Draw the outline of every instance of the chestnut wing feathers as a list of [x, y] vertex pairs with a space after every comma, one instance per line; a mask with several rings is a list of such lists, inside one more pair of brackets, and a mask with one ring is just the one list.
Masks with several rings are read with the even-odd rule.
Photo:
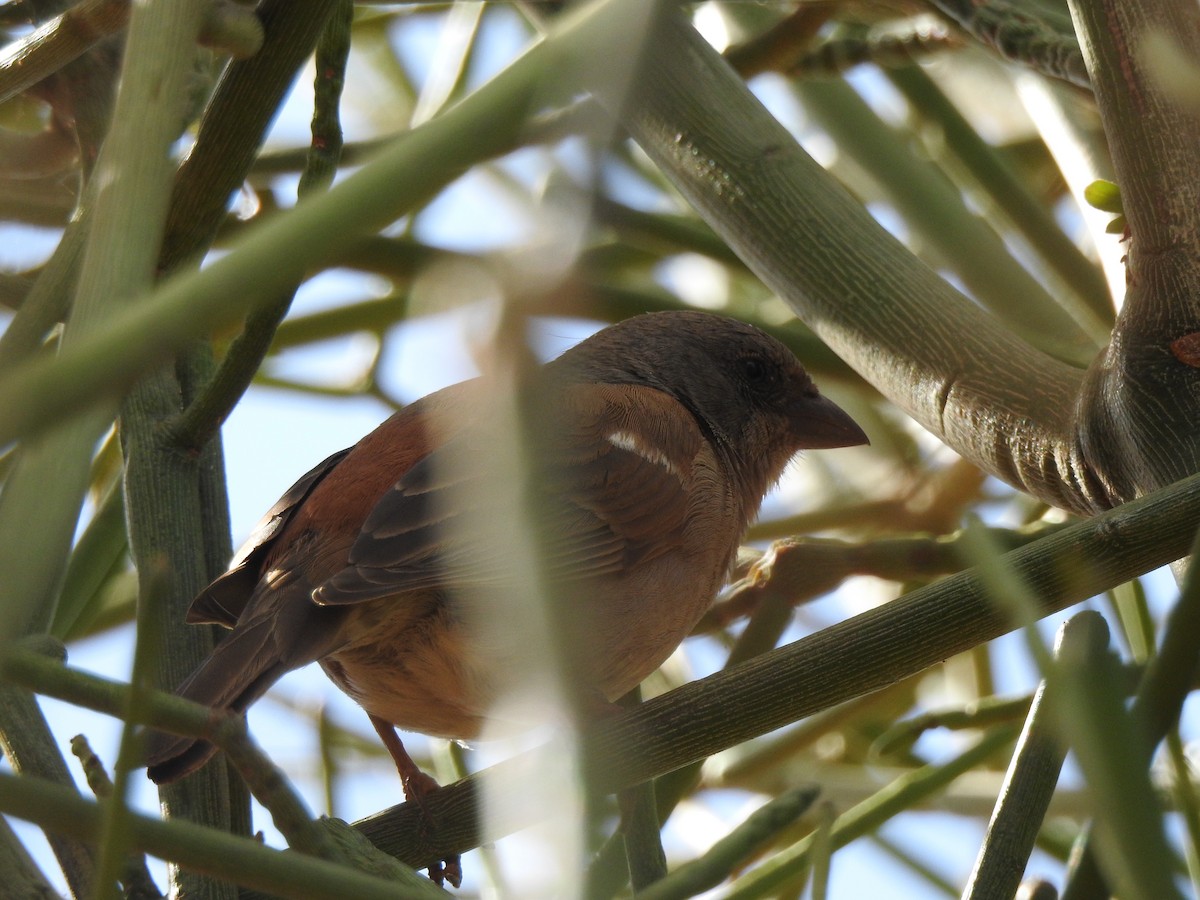
[[352, 446], [332, 454], [296, 481], [261, 519], [249, 538], [235, 556], [229, 569], [194, 598], [187, 613], [186, 621], [191, 624], [215, 624], [230, 628], [234, 626], [244, 611], [262, 574], [262, 564], [295, 512], [314, 489], [351, 451]]
[[[547, 464], [538, 466], [531, 499], [541, 527], [543, 559], [552, 577], [570, 581], [614, 573], [678, 546], [686, 523], [692, 464], [703, 443], [696, 421], [665, 393], [641, 386], [590, 385], [588, 391], [564, 389], [563, 418], [539, 435]], [[351, 549], [348, 566], [314, 590], [312, 598], [322, 605], [352, 604], [417, 590], [472, 584], [491, 585], [510, 577], [502, 547], [485, 554], [472, 534], [486, 534], [480, 523], [493, 516], [514, 517], [511, 508], [496, 508], [496, 491], [489, 491], [490, 472], [465, 472], [461, 455], [466, 441], [479, 441], [481, 436], [467, 431], [423, 459], [377, 502]]]

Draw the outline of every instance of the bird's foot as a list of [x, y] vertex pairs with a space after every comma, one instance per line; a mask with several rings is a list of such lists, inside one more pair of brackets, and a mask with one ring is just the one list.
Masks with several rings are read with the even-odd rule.
[[[416, 803], [422, 814], [422, 829], [428, 831], [434, 824], [425, 802], [427, 796], [441, 787], [434, 778], [421, 770], [405, 755], [411, 770], [406, 772], [397, 764], [406, 801]], [[461, 886], [462, 872], [460, 855], [455, 854], [429, 866], [427, 870], [430, 879], [440, 886], [447, 882], [457, 889]]]
[[[392, 724], [373, 715], [368, 716], [393, 760], [400, 777], [406, 801], [415, 803], [421, 811], [423, 836], [427, 836], [428, 832], [435, 829], [436, 825], [426, 805], [425, 798], [435, 791], [440, 790], [440, 786], [434, 778], [421, 770], [413, 761], [405, 749]], [[456, 888], [460, 887], [462, 877], [461, 858], [457, 853], [427, 866], [429, 878], [441, 887], [446, 881]]]

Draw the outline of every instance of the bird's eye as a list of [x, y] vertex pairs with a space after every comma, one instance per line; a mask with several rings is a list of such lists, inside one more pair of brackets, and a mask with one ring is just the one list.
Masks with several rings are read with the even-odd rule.
[[746, 380], [752, 384], [761, 384], [768, 380], [769, 375], [767, 367], [763, 361], [756, 357], [745, 357], [740, 362], [742, 373]]

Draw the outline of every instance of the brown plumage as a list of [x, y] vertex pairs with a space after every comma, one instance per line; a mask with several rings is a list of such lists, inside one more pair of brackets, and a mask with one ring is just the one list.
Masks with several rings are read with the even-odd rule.
[[[605, 329], [537, 371], [532, 387], [538, 455], [531, 504], [542, 527], [539, 545], [557, 597], [572, 598], [572, 655], [586, 689], [611, 701], [629, 691], [664, 661], [705, 611], [726, 577], [742, 536], [765, 495], [797, 450], [865, 444], [865, 435], [844, 412], [822, 397], [794, 356], [778, 342], [749, 325], [696, 311], [643, 315]], [[488, 480], [506, 476], [485, 466], [468, 471], [456, 449], [487, 445], [486, 387], [477, 379], [433, 393], [393, 416], [353, 447], [327, 459], [298, 481], [269, 513], [233, 566], [194, 600], [188, 621], [219, 623], [234, 630], [178, 689], [180, 695], [214, 707], [242, 711], [287, 671], [314, 661], [374, 718], [406, 729], [460, 740], [477, 736], [499, 689], [497, 672], [520, 663], [483, 651], [466, 609], [506, 577], [503, 556], [472, 540], [472, 504], [486, 504]], [[162, 783], [189, 773], [209, 759], [212, 747], [189, 739], [154, 733], [148, 755], [150, 778]]]

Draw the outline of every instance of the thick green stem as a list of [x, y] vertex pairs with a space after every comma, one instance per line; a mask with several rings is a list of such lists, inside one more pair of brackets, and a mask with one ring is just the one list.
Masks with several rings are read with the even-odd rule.
[[1127, 292], [1110, 347], [1089, 373], [1081, 433], [1082, 447], [1120, 497], [1127, 498], [1172, 482], [1200, 468], [1200, 409], [1197, 405], [1195, 358], [1175, 345], [1178, 340], [1195, 341], [1200, 331], [1200, 164], [1200, 118], [1179, 105], [1155, 78], [1144, 54], [1150, 36], [1171, 41], [1192, 59], [1200, 53], [1200, 6], [1188, 0], [1164, 0], [1154, 3], [1127, 3], [1120, 0], [1071, 0], [1070, 4], [1108, 139], [1130, 236], [1127, 246]]
[[[621, 107], [630, 132], [708, 222], [826, 343], [880, 390], [941, 439], [987, 471], [1032, 494], [1063, 507], [1088, 512], [1112, 504], [1107, 485], [1095, 477], [1075, 442], [1075, 401], [1083, 373], [1029, 347], [941, 280], [888, 234], [804, 152], [709, 45], [685, 22], [674, 17], [660, 38], [659, 52], [648, 62], [640, 90]], [[619, 98], [601, 98], [615, 107]]]

